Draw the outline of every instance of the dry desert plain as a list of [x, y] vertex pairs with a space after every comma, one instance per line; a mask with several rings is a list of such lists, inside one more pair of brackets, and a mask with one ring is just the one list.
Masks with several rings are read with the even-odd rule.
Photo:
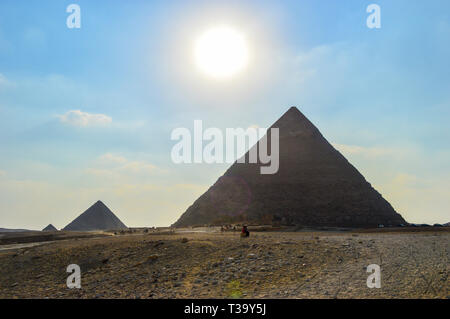
[[[415, 229], [331, 232], [306, 231], [296, 232], [252, 232], [249, 238], [240, 238], [239, 232], [136, 233], [121, 235], [108, 234], [69, 236], [63, 239], [37, 244], [24, 244], [0, 247], [0, 298], [450, 298], [449, 285], [449, 266], [450, 228], [437, 229]], [[81, 269], [81, 289], [69, 289], [66, 285], [67, 274], [66, 269], [69, 264], [78, 264]], [[366, 282], [369, 275], [365, 268], [371, 264], [381, 265], [381, 288], [368, 288]]]

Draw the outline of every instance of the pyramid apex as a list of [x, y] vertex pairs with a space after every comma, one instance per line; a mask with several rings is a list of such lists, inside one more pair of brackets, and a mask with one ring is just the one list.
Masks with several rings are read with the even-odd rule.
[[300, 133], [305, 136], [315, 136], [320, 134], [318, 130], [308, 119], [296, 106], [291, 106], [270, 128], [280, 128], [280, 137], [292, 136], [292, 134], [297, 135]]
[[97, 207], [101, 208], [101, 207], [109, 209], [107, 205], [103, 202], [100, 200], [96, 201], [92, 206], [93, 207]]
[[296, 116], [300, 115], [300, 116], [304, 117], [303, 113], [295, 106], [291, 106], [281, 117], [292, 116]]

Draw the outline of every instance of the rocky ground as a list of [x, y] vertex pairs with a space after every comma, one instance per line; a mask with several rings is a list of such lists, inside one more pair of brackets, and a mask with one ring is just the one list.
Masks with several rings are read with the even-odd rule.
[[[308, 232], [252, 233], [250, 238], [240, 238], [238, 233], [206, 233], [121, 235], [98, 238], [85, 238], [56, 241], [42, 245], [0, 251], [0, 298], [450, 298], [449, 285], [449, 265], [450, 231], [419, 233], [352, 233]], [[66, 269], [69, 264], [78, 264], [81, 268], [81, 289], [69, 289], [66, 285], [67, 274]], [[368, 288], [366, 267], [371, 264], [381, 265], [381, 288]]]

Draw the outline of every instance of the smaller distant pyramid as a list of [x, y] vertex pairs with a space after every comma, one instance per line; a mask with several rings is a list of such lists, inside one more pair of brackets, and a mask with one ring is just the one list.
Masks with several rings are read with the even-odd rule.
[[57, 229], [51, 224], [49, 224], [49, 225], [45, 227], [42, 231], [57, 231]]
[[62, 230], [71, 231], [84, 231], [103, 230], [107, 230], [128, 229], [113, 212], [101, 201], [98, 201], [88, 209], [69, 224]]

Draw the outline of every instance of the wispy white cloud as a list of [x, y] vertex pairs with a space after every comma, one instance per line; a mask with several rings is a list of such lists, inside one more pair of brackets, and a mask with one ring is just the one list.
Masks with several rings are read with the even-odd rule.
[[129, 161], [124, 157], [119, 155], [118, 155], [110, 153], [108, 153], [101, 155], [98, 159], [100, 162], [105, 163], [116, 163], [123, 164]]
[[134, 177], [144, 177], [150, 175], [160, 174], [165, 172], [165, 170], [145, 161], [137, 160], [131, 160], [121, 155], [109, 153], [107, 153], [98, 157], [94, 166], [86, 169], [86, 173], [98, 177], [113, 179], [117, 181], [124, 181]]
[[0, 89], [5, 88], [13, 87], [14, 85], [15, 84], [6, 77], [6, 76], [1, 73], [0, 74]]
[[8, 82], [7, 81], [6, 77], [2, 74], [0, 72], [0, 87], [4, 85], [6, 85], [4, 84]]
[[57, 116], [61, 122], [69, 125], [81, 127], [96, 126], [103, 126], [108, 125], [112, 122], [112, 118], [106, 115], [102, 114], [94, 114], [83, 112], [80, 110], [70, 110], [66, 114]]

